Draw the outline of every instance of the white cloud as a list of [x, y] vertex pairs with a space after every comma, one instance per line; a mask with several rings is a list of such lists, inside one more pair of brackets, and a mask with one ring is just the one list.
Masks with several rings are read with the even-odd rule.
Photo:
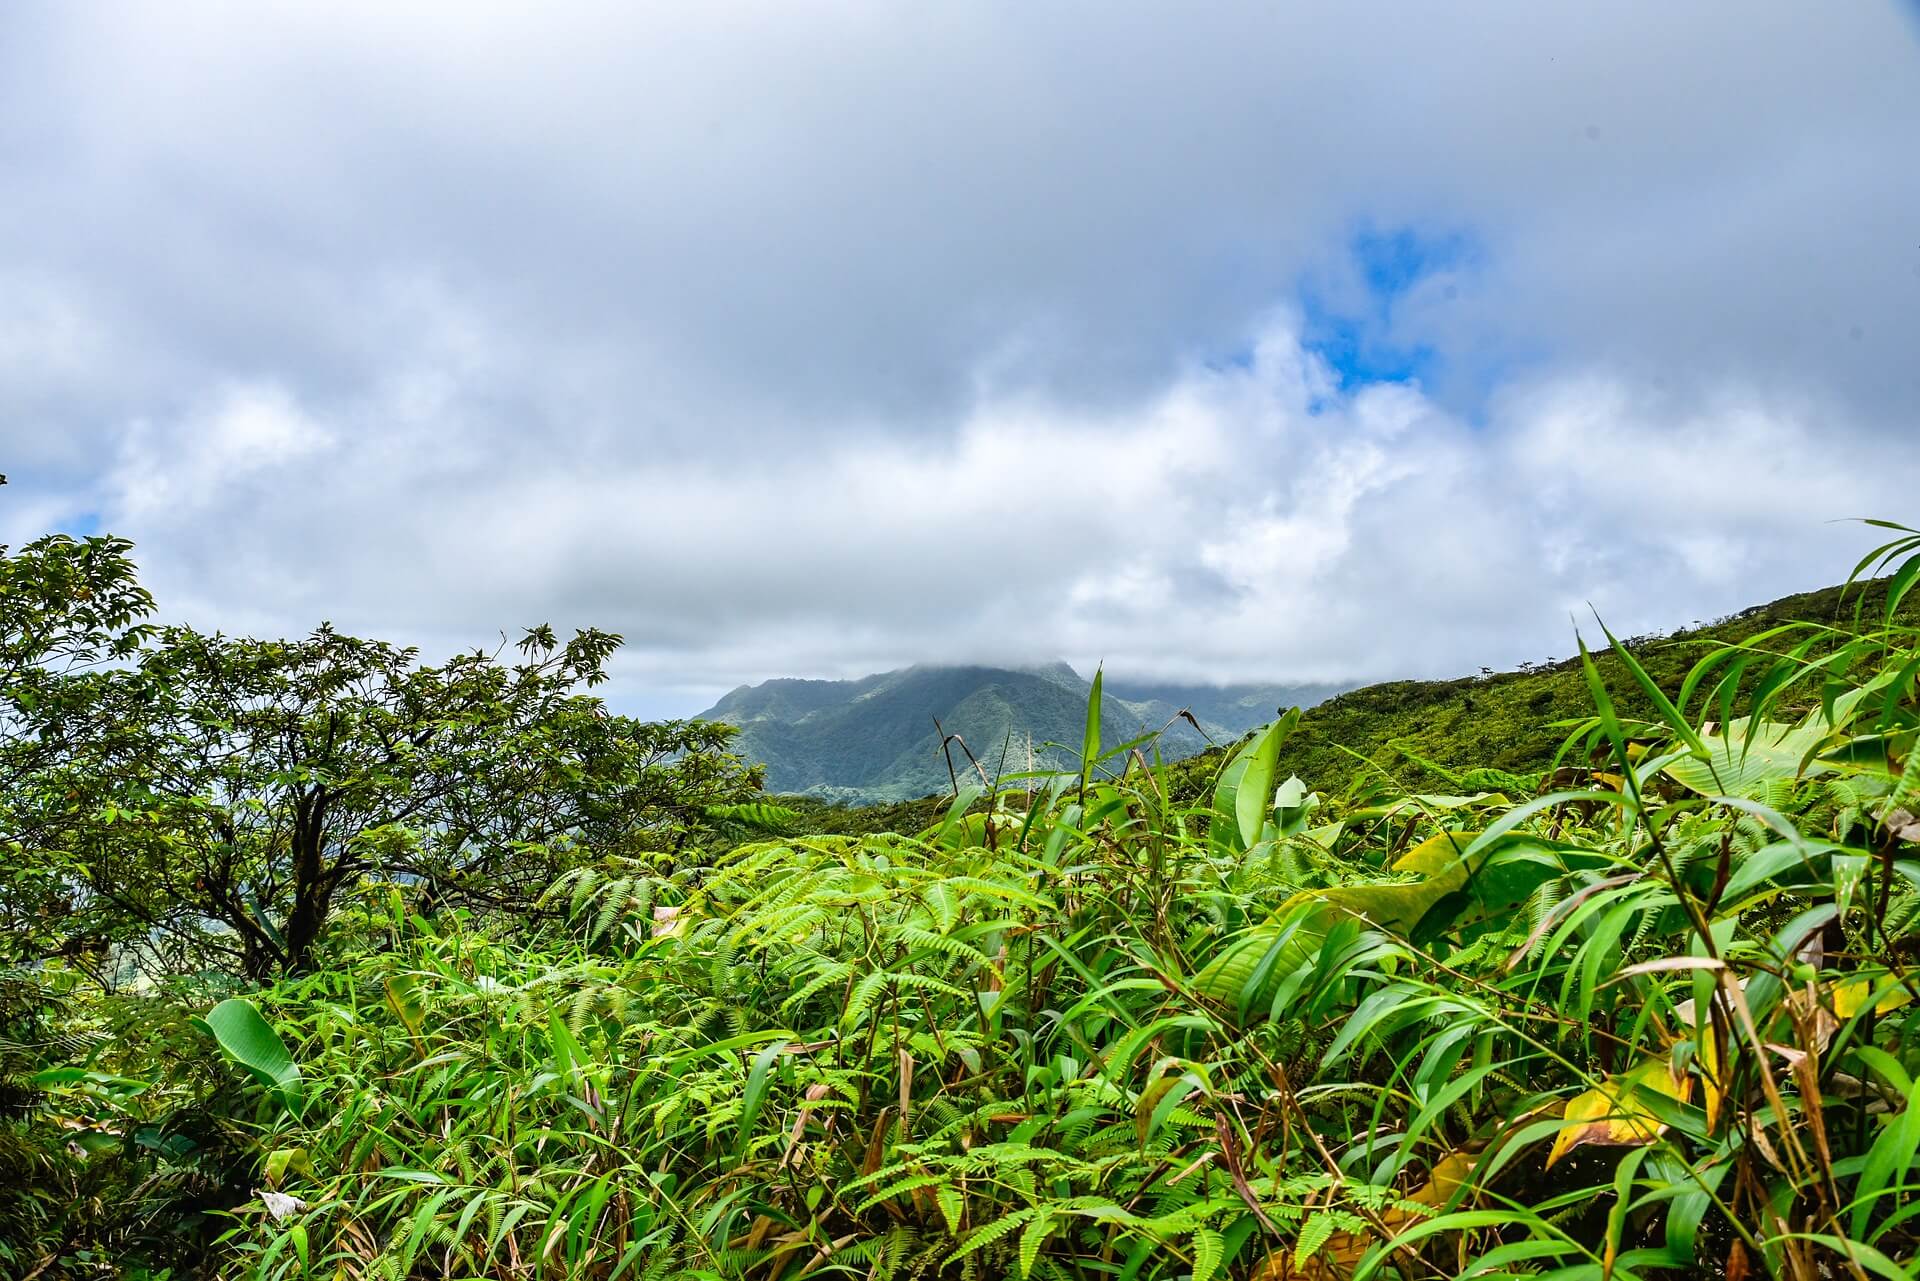
[[112, 515], [136, 527], [149, 523], [178, 524], [231, 512], [235, 496], [264, 482], [277, 490], [297, 467], [304, 471], [337, 443], [334, 434], [301, 410], [284, 388], [272, 385], [242, 385], [222, 388], [210, 405], [162, 428], [144, 420], [130, 425], [122, 436], [119, 462], [106, 481]]
[[712, 688], [778, 671], [845, 675], [922, 659], [1105, 659], [1112, 670], [1193, 678], [1346, 678], [1459, 671], [1570, 650], [1569, 614], [1591, 602], [1629, 631], [1674, 625], [1834, 577], [1846, 553], [1809, 501], [1899, 505], [1895, 475], [1862, 476], [1854, 451], [1823, 442], [1820, 413], [1639, 401], [1616, 380], [1592, 373], [1513, 390], [1487, 424], [1472, 427], [1408, 385], [1373, 385], [1341, 397], [1284, 314], [1256, 334], [1246, 366], [1191, 365], [1138, 405], [1093, 413], [1028, 397], [982, 400], [948, 438], [768, 442], [752, 453], [639, 461], [605, 453], [459, 469], [449, 485], [427, 443], [459, 401], [407, 426], [412, 379], [342, 421], [395, 423], [376, 462], [356, 460], [312, 412], [274, 389], [234, 389], [211, 412], [129, 429], [105, 514], [111, 524], [146, 532], [146, 558], [164, 600], [216, 622], [242, 612], [252, 627], [299, 628], [321, 617], [452, 648], [544, 618], [614, 627], [632, 637], [625, 687], [685, 688], [686, 711]]

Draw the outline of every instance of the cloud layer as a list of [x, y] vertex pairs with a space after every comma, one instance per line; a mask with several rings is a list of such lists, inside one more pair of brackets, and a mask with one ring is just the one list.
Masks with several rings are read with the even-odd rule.
[[7, 536], [96, 524], [130, 534], [169, 612], [235, 628], [300, 629], [319, 619], [448, 648], [541, 618], [626, 632], [620, 696], [645, 711], [693, 711], [713, 689], [774, 674], [846, 674], [919, 659], [1073, 657], [1145, 675], [1329, 678], [1456, 670], [1567, 651], [1570, 610], [1592, 600], [1619, 629], [1668, 626], [1834, 578], [1863, 538], [1826, 517], [1913, 514], [1900, 473], [1920, 405], [1920, 169], [1908, 162], [1920, 101], [1920, 30], [1909, 7], [1619, 6], [1562, 19], [1525, 5], [1480, 10], [1203, 6], [1149, 18], [1094, 6], [576, 8], [560, 26], [508, 8], [464, 7], [459, 22], [387, 7], [66, 6], [0, 17], [0, 445], [15, 483], [0, 514]]

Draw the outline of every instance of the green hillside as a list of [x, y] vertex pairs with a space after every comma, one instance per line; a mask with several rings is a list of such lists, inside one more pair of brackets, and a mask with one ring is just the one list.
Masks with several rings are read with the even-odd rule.
[[[1296, 774], [1322, 794], [1335, 797], [1370, 779], [1431, 791], [1454, 782], [1446, 774], [1480, 767], [1533, 773], [1548, 768], [1566, 733], [1563, 724], [1592, 716], [1593, 700], [1577, 656], [1558, 663], [1454, 680], [1385, 682], [1349, 691], [1310, 709], [1280, 758], [1282, 772]], [[1661, 637], [1622, 638], [1642, 667], [1671, 695], [1677, 693], [1688, 669], [1715, 645], [1744, 640], [1786, 622], [1840, 623], [1851, 619], [1858, 591], [1842, 601], [1842, 588], [1834, 587], [1782, 598], [1707, 625]], [[1646, 719], [1656, 714], [1594, 624], [1582, 629], [1621, 716]], [[1864, 598], [1872, 610], [1885, 599], [1885, 583], [1869, 585]]]

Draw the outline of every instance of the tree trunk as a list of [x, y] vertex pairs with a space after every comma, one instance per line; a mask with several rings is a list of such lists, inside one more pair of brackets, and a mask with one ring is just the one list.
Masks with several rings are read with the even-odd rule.
[[242, 939], [243, 952], [242, 959], [242, 969], [248, 980], [258, 984], [264, 984], [270, 981], [274, 976], [279, 960], [269, 949], [260, 945], [251, 935], [243, 934]]
[[324, 792], [317, 791], [310, 801], [297, 806], [293, 836], [293, 903], [285, 932], [287, 970], [291, 973], [303, 972], [309, 968], [313, 950], [329, 912], [333, 885], [324, 863], [325, 834], [324, 819], [326, 800]]

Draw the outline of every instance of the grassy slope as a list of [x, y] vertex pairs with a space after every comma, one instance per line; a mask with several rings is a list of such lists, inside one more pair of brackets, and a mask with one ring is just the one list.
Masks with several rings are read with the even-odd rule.
[[[1416, 789], [1444, 790], [1449, 780], [1409, 758], [1408, 753], [1452, 771], [1486, 766], [1518, 772], [1545, 770], [1563, 739], [1553, 722], [1589, 717], [1593, 705], [1578, 658], [1545, 667], [1441, 681], [1394, 681], [1363, 687], [1333, 698], [1309, 710], [1281, 755], [1281, 774], [1295, 774], [1330, 799], [1367, 779], [1388, 777]], [[1789, 621], [1833, 622], [1851, 615], [1855, 599], [1836, 587], [1786, 597], [1699, 629], [1630, 642], [1635, 657], [1671, 695], [1711, 642], [1743, 639]], [[920, 830], [942, 815], [950, 797], [939, 795], [865, 808], [803, 803], [806, 831], [841, 833]], [[1596, 655], [1602, 675], [1622, 717], [1651, 717], [1652, 709], [1610, 650]], [[1181, 761], [1171, 767], [1175, 794], [1196, 798], [1205, 790], [1221, 762], [1224, 748]], [[1878, 609], [1885, 587], [1876, 582], [1866, 588], [1867, 608]]]

